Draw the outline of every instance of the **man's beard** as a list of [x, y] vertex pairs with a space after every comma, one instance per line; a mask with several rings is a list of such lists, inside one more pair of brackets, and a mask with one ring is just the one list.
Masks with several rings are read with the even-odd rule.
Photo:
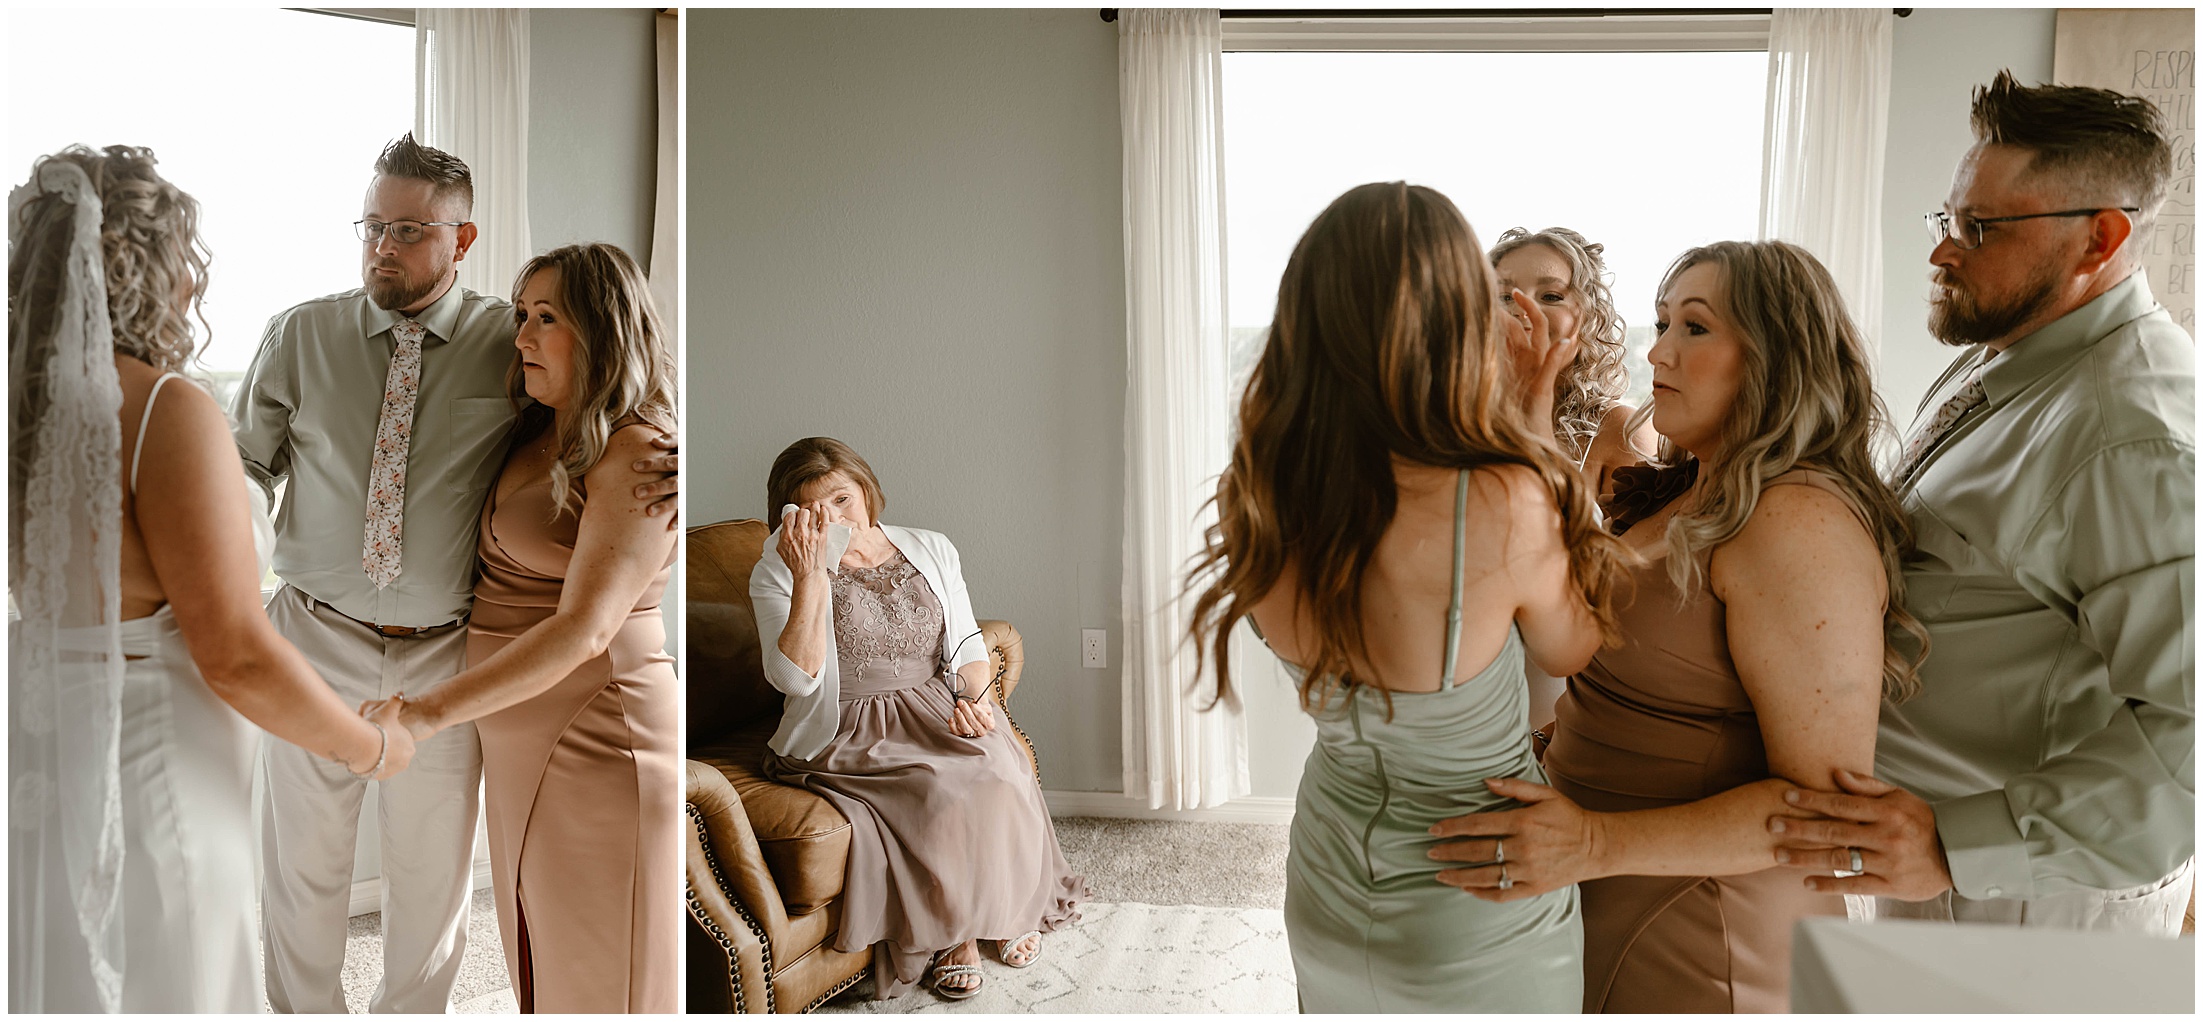
[[2046, 262], [2037, 266], [2033, 275], [2022, 284], [2017, 294], [1997, 307], [1986, 307], [1970, 289], [1956, 283], [1946, 270], [1938, 269], [1932, 280], [1943, 288], [1930, 301], [1928, 329], [1943, 344], [1958, 346], [1996, 341], [2005, 338], [2052, 306], [2057, 300], [2060, 282], [2058, 268], [2054, 263]]
[[402, 267], [387, 266], [400, 272], [398, 277], [382, 277], [372, 272], [379, 264], [371, 264], [363, 268], [363, 285], [368, 296], [378, 308], [396, 311], [412, 308], [432, 293], [448, 272], [451, 264], [446, 263], [418, 282], [408, 278]]

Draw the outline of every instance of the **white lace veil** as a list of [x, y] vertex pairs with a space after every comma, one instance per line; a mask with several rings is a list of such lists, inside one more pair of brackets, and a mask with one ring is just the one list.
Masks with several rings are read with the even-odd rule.
[[[45, 1010], [48, 979], [86, 968], [101, 1009], [118, 1011], [124, 964], [121, 891], [124, 850], [119, 779], [120, 708], [124, 663], [119, 636], [120, 404], [101, 244], [102, 205], [84, 169], [66, 160], [45, 160], [9, 200], [11, 298], [9, 309], [10, 594], [20, 619], [11, 621], [9, 651], [10, 1009], [29, 1012]], [[66, 214], [66, 230], [51, 229]]]

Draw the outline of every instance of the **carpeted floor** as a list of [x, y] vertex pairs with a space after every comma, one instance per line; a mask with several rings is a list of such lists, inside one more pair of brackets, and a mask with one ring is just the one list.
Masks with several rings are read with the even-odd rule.
[[[1086, 876], [1095, 899], [1079, 924], [1050, 938], [1041, 962], [1026, 970], [1012, 970], [990, 959], [984, 967], [988, 988], [983, 996], [952, 1004], [923, 991], [889, 1001], [871, 1001], [868, 979], [821, 1010], [832, 1012], [1029, 1012], [1133, 1011], [1178, 1012], [1292, 1011], [1292, 974], [1284, 950], [1281, 915], [1288, 827], [1281, 825], [1197, 823], [1062, 816], [1054, 821], [1058, 838], [1071, 867]], [[513, 1013], [516, 1007], [507, 975], [490, 892], [482, 889], [471, 902], [467, 944], [452, 1001], [455, 1013]], [[343, 980], [348, 1009], [364, 1013], [381, 973], [380, 914], [371, 913], [351, 918]]]
[[1284, 825], [1197, 823], [1060, 816], [1054, 821], [1059, 841], [1072, 868], [1086, 876], [1094, 897], [1079, 923], [1047, 938], [1041, 960], [1026, 970], [1013, 970], [988, 957], [982, 965], [985, 981], [979, 996], [952, 1003], [923, 990], [887, 1001], [874, 1001], [869, 978], [820, 1009], [826, 1013], [995, 1012], [1291, 1012], [1297, 1008], [1281, 913], [1288, 828]]
[[[470, 905], [466, 944], [452, 999], [452, 1011], [462, 1013], [516, 1013], [517, 1007], [510, 987], [491, 891], [487, 889], [476, 891]], [[365, 1013], [382, 973], [380, 913], [370, 913], [350, 918], [345, 963], [342, 978], [347, 1008], [354, 1013]]]

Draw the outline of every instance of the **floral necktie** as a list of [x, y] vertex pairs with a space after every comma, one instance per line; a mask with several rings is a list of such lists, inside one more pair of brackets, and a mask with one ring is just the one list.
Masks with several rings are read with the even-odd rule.
[[1985, 360], [1967, 374], [1962, 383], [1909, 441], [1898, 469], [1892, 478], [1901, 483], [1908, 479], [1918, 467], [1927, 452], [1935, 447], [1966, 415], [1985, 402], [1986, 393], [1981, 381], [1990, 360]]
[[387, 587], [401, 572], [403, 517], [406, 466], [419, 387], [425, 326], [408, 317], [391, 328], [397, 344], [388, 370], [367, 488], [366, 521], [363, 542], [363, 569], [378, 590]]

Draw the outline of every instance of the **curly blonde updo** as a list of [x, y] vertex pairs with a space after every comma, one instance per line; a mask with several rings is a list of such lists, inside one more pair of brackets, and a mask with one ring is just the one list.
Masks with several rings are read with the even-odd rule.
[[1541, 245], [1558, 254], [1570, 269], [1570, 301], [1580, 320], [1576, 335], [1580, 346], [1573, 362], [1557, 378], [1553, 425], [1556, 438], [1570, 455], [1581, 462], [1598, 431], [1603, 418], [1628, 391], [1629, 381], [1626, 366], [1625, 322], [1614, 304], [1608, 283], [1610, 275], [1603, 260], [1603, 244], [1589, 242], [1580, 232], [1557, 226], [1533, 233], [1518, 226], [1503, 233], [1488, 255], [1494, 267], [1508, 253], [1528, 245]]
[[[201, 306], [207, 286], [210, 256], [198, 233], [199, 203], [155, 171], [156, 160], [150, 148], [116, 145], [98, 151], [77, 144], [34, 162], [30, 180], [35, 187], [45, 163], [61, 160], [81, 167], [102, 202], [101, 249], [115, 352], [139, 359], [164, 372], [182, 370], [196, 348], [190, 319], [196, 314], [205, 327]], [[72, 206], [59, 195], [40, 194], [24, 204], [9, 232], [19, 241], [10, 258], [10, 287], [16, 319], [35, 331], [54, 311], [72, 229]]]

